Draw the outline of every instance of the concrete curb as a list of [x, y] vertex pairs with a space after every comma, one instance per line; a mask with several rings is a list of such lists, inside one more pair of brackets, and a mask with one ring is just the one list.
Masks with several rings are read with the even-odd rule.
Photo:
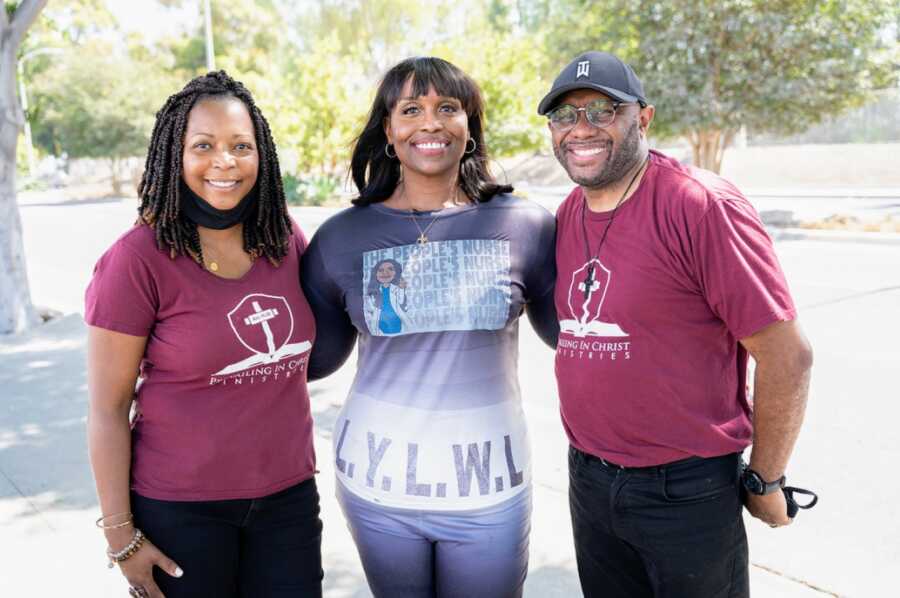
[[900, 233], [865, 232], [795, 228], [790, 227], [784, 228], [769, 226], [768, 230], [774, 241], [797, 241], [802, 240], [832, 242], [845, 242], [861, 244], [888, 245], [900, 246]]

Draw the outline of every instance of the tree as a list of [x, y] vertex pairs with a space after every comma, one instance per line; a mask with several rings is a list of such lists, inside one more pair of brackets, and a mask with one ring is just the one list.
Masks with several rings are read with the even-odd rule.
[[873, 90], [887, 86], [896, 76], [882, 34], [898, 14], [892, 0], [675, 0], [664, 2], [612, 0], [597, 8], [597, 2], [567, 1], [567, 14], [574, 16], [557, 20], [552, 37], [560, 66], [584, 49], [612, 50], [632, 66], [643, 81], [648, 100], [658, 108], [651, 133], [663, 138], [683, 135], [691, 144], [694, 164], [719, 172], [724, 152], [742, 125], [756, 132], [787, 134], [801, 131], [829, 116], [866, 102]]
[[48, 0], [23, 0], [18, 3], [6, 2], [0, 17], [0, 334], [16, 333], [40, 321], [31, 301], [23, 248], [22, 229], [15, 193], [16, 149], [19, 133], [24, 123], [24, 117], [16, 92], [17, 53], [27, 32], [46, 4]]
[[[212, 2], [212, 26], [217, 68], [226, 68], [230, 74], [239, 77], [248, 71], [265, 74], [271, 69], [271, 59], [290, 47], [287, 34], [272, 34], [284, 28], [284, 21], [274, 0], [255, 0], [251, 2]], [[174, 58], [174, 71], [186, 80], [207, 72], [204, 24], [200, 22], [194, 30], [175, 31], [162, 43]], [[184, 0], [158, 0], [163, 6], [178, 7], [184, 4]], [[227, 58], [227, 65], [220, 62]]]
[[[89, 42], [54, 63], [31, 88], [35, 109], [35, 139], [37, 144], [50, 153], [59, 154], [64, 152], [72, 159], [82, 158], [109, 159], [111, 163], [113, 193], [121, 195], [120, 181], [116, 175], [120, 160], [145, 154], [154, 121], [154, 115], [175, 85], [158, 69], [148, 68], [120, 55], [103, 42]], [[142, 73], [138, 84], [133, 76], [137, 71]]]
[[283, 164], [283, 172], [298, 175], [334, 176], [349, 159], [350, 147], [354, 137], [362, 127], [371, 91], [362, 86], [362, 77], [350, 56], [341, 53], [337, 36], [333, 34], [319, 39], [307, 53], [293, 55], [290, 64], [286, 64], [280, 69], [271, 69], [281, 74], [276, 76], [248, 73], [243, 80], [253, 92], [270, 122]]
[[[491, 19], [477, 19], [471, 22], [466, 35], [454, 38], [444, 46], [435, 47], [435, 54], [452, 62], [461, 68], [479, 84], [485, 105], [485, 140], [491, 157], [503, 157], [536, 150], [545, 144], [547, 138], [545, 120], [537, 114], [538, 103], [548, 88], [547, 82], [538, 74], [543, 60], [540, 34], [518, 34], [496, 22], [489, 26]], [[489, 14], [498, 19], [508, 15], [492, 5]]]
[[302, 51], [313, 51], [320, 38], [334, 38], [342, 55], [352, 57], [360, 65], [362, 74], [369, 85], [374, 85], [384, 72], [398, 61], [413, 55], [428, 54], [436, 43], [463, 32], [461, 26], [463, 19], [458, 15], [454, 18], [453, 11], [464, 14], [473, 2], [465, 0], [440, 0], [428, 3], [403, 0], [381, 0], [377, 2], [366, 0], [320, 0], [315, 2], [291, 3], [286, 9], [294, 18], [296, 31], [311, 32], [298, 40]]

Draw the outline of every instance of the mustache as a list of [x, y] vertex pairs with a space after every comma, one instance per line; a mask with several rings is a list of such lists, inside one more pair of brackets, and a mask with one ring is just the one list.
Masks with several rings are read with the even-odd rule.
[[560, 144], [559, 148], [564, 151], [573, 148], [587, 148], [594, 147], [609, 148], [613, 146], [613, 139], [598, 139], [600, 140], [584, 141], [566, 141]]

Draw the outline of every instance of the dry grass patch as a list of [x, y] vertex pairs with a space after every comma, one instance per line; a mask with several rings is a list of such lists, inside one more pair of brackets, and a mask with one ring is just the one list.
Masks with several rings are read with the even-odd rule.
[[834, 215], [823, 219], [814, 221], [804, 221], [799, 224], [799, 228], [825, 230], [835, 230], [861, 232], [873, 232], [900, 233], [900, 217], [893, 215], [888, 215], [875, 219], [861, 219], [855, 216], [843, 215]]

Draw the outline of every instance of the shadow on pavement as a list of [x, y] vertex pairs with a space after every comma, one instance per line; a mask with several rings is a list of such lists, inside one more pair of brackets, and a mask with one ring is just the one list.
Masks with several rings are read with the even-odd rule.
[[[342, 562], [341, 558], [333, 555], [325, 555], [325, 577], [323, 585], [325, 596], [338, 596], [348, 598], [373, 598], [364, 576], [360, 575], [360, 566], [346, 562]], [[351, 557], [356, 557], [354, 552]]]
[[573, 570], [555, 566], [546, 565], [538, 568], [529, 570], [524, 592], [525, 596], [538, 596], [542, 598], [572, 598], [583, 595], [577, 575]]
[[88, 460], [85, 426], [88, 403], [85, 366], [86, 330], [80, 315], [72, 314], [19, 336], [0, 338], [0, 389], [3, 399], [0, 409], [0, 470], [16, 489], [12, 497], [20, 495], [41, 508], [83, 509], [97, 504]]

